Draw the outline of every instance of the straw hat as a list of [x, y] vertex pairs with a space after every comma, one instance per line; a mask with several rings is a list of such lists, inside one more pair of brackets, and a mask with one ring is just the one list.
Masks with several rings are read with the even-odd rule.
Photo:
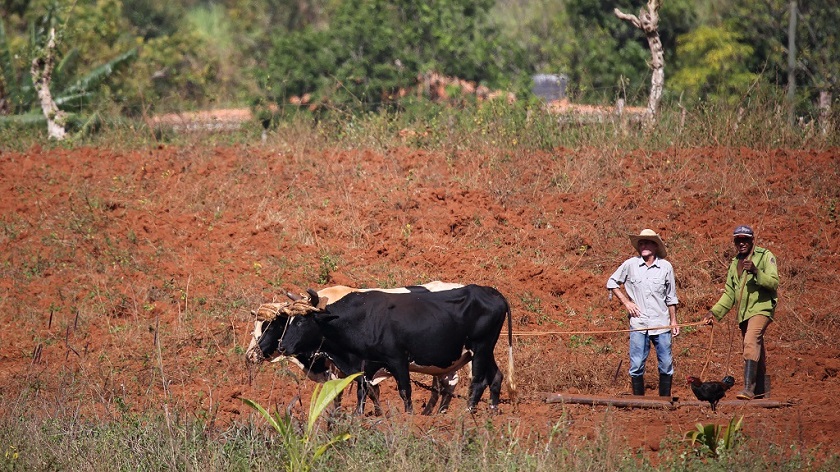
[[629, 235], [631, 244], [638, 252], [639, 248], [639, 242], [642, 240], [646, 240], [654, 242], [657, 246], [656, 256], [663, 259], [667, 257], [667, 251], [664, 243], [657, 233], [650, 229], [643, 229], [639, 235]]

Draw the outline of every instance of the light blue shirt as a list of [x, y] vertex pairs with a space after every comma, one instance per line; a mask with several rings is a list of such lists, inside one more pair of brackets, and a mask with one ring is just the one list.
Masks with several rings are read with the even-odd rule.
[[[615, 289], [623, 285], [628, 296], [640, 309], [641, 315], [637, 317], [630, 317], [630, 329], [637, 329], [670, 325], [670, 318], [668, 307], [679, 303], [676, 293], [674, 272], [671, 263], [664, 259], [656, 258], [651, 266], [647, 266], [640, 255], [626, 260], [609, 278], [606, 285], [606, 289]], [[650, 330], [649, 335], [661, 334], [669, 330], [668, 329]]]

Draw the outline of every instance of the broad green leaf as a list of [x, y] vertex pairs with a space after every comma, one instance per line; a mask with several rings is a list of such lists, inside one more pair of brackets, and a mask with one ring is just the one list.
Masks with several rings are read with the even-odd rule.
[[342, 391], [362, 373], [357, 373], [341, 379], [335, 379], [327, 381], [321, 386], [319, 385], [313, 393], [310, 406], [307, 430], [307, 435], [311, 435], [316, 420], [322, 414], [324, 410], [335, 398]]
[[244, 398], [240, 399], [247, 405], [261, 413], [275, 430], [283, 436], [285, 429], [281, 423], [278, 419], [274, 417], [263, 407], [258, 403], [250, 399]]
[[352, 436], [348, 433], [343, 433], [333, 438], [328, 442], [324, 444], [317, 448], [313, 455], [313, 460], [320, 458], [326, 451], [330, 447], [339, 442], [349, 440]]
[[63, 90], [66, 86], [68, 81], [70, 81], [78, 66], [81, 55], [79, 49], [74, 47], [64, 55], [56, 66], [53, 73], [52, 88], [54, 90]]
[[59, 94], [56, 100], [76, 94], [89, 92], [96, 88], [109, 77], [119, 68], [133, 61], [137, 56], [137, 49], [133, 49], [120, 55], [108, 62], [96, 68]]

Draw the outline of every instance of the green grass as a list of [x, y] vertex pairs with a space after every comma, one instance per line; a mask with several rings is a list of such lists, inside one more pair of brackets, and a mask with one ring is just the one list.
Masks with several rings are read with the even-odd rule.
[[[652, 471], [767, 470], [838, 470], [840, 458], [834, 456], [818, 463], [812, 455], [798, 451], [765, 450], [766, 444], [742, 438], [716, 457], [707, 457], [675, 433], [664, 440], [656, 464], [621, 446], [619, 438], [612, 437], [604, 427], [582, 447], [572, 446], [562, 420], [541, 437], [522, 437], [515, 424], [497, 425], [464, 420], [446, 441], [417, 432], [397, 418], [389, 422], [362, 427], [367, 420], [341, 416], [334, 420], [329, 431], [322, 426], [314, 428], [311, 441], [316, 444], [325, 443], [341, 431], [352, 431], [352, 438], [326, 451], [314, 470], [335, 471], [447, 471], [454, 470], [521, 471], [648, 470]], [[0, 470], [183, 470], [234, 471], [277, 470], [290, 461], [284, 440], [254, 413], [251, 421], [219, 430], [212, 428], [201, 415], [171, 410], [140, 415], [127, 413], [118, 421], [89, 422], [72, 415], [48, 416], [24, 409], [33, 406], [15, 401], [16, 414], [0, 416]], [[291, 427], [305, 427], [305, 419], [289, 418]]]

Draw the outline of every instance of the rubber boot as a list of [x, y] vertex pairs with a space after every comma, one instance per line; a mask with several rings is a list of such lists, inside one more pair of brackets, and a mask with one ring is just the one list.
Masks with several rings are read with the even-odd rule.
[[745, 360], [744, 377], [744, 390], [737, 395], [736, 398], [746, 400], [752, 400], [755, 396], [755, 390], [758, 365], [758, 361], [749, 360]]
[[640, 396], [644, 396], [644, 376], [631, 376], [632, 391], [634, 395]]
[[659, 397], [671, 397], [672, 375], [664, 374], [660, 373], [659, 378]]
[[766, 376], [766, 364], [765, 357], [762, 357], [758, 362], [755, 385], [756, 384], [754, 391], [755, 398], [767, 398], [769, 386], [769, 382]]

